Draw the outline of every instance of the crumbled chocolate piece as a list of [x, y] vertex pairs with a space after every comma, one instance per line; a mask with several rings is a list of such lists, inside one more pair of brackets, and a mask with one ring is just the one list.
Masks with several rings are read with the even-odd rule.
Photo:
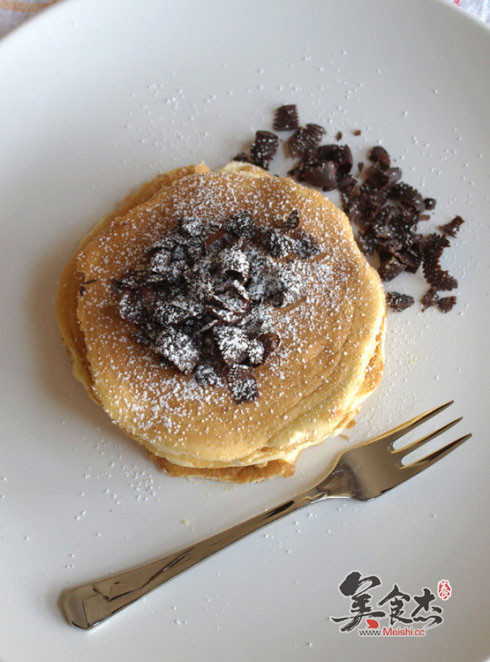
[[337, 164], [337, 170], [340, 178], [346, 175], [351, 171], [353, 163], [353, 159], [351, 151], [348, 145], [343, 145], [330, 144], [326, 145], [322, 145], [315, 151], [315, 160], [320, 161], [332, 161]]
[[436, 199], [428, 197], [424, 199], [424, 206], [427, 211], [430, 211], [436, 208]]
[[435, 306], [439, 298], [436, 288], [431, 287], [421, 298], [422, 310], [425, 311], [428, 307]]
[[272, 132], [262, 130], [256, 132], [255, 139], [251, 149], [251, 159], [254, 164], [266, 170], [268, 170], [271, 161], [277, 151], [279, 144], [279, 138]]
[[295, 208], [289, 215], [286, 220], [282, 223], [281, 227], [287, 232], [294, 230], [299, 227], [299, 212]]
[[319, 145], [326, 132], [324, 128], [316, 124], [309, 123], [304, 127], [298, 128], [288, 141], [290, 151], [293, 156], [303, 156], [312, 151]]
[[270, 230], [267, 230], [264, 235], [264, 246], [270, 255], [275, 258], [285, 257], [287, 255], [292, 251], [293, 245], [293, 240], [278, 229], [274, 229]]
[[253, 370], [245, 366], [232, 366], [228, 373], [228, 382], [230, 386], [232, 394], [236, 402], [240, 404], [253, 401], [259, 394], [257, 383], [253, 374]]
[[277, 348], [280, 343], [280, 339], [277, 333], [273, 332], [267, 332], [258, 336], [258, 340], [263, 344], [265, 352], [264, 360], [269, 355]]
[[358, 173], [361, 174], [364, 168], [364, 162], [358, 162], [357, 167], [358, 165]]
[[352, 132], [354, 136], [358, 137], [359, 136], [363, 133], [362, 132], [360, 129], [357, 129]]
[[320, 248], [316, 239], [311, 235], [301, 229], [296, 232], [296, 233], [293, 239], [293, 251], [300, 259], [308, 259], [320, 253]]
[[400, 169], [396, 167], [392, 168], [383, 168], [378, 164], [374, 164], [368, 168], [365, 174], [367, 181], [375, 188], [391, 188], [395, 183], [401, 179], [402, 173]]
[[226, 278], [238, 279], [240, 281], [245, 281], [248, 277], [250, 270], [250, 265], [246, 253], [235, 246], [220, 251], [218, 263], [221, 271]]
[[382, 168], [389, 168], [391, 165], [391, 159], [389, 154], [386, 149], [379, 145], [373, 147], [370, 151], [368, 155], [369, 160], [379, 164]]
[[401, 273], [406, 270], [405, 266], [396, 256], [390, 256], [386, 261], [382, 263], [378, 269], [378, 273], [380, 277], [383, 281], [390, 281], [392, 280]]
[[440, 297], [436, 288], [432, 286], [425, 294], [421, 299], [422, 306], [422, 310], [425, 311], [429, 307], [435, 306], [442, 312], [446, 313], [450, 311], [455, 305], [457, 300], [455, 296]]
[[[132, 339], [153, 351], [159, 364], [167, 368], [173, 367], [187, 375], [192, 375], [201, 386], [223, 387], [227, 382], [236, 402], [245, 402], [257, 396], [258, 388], [252, 370], [263, 363], [279, 343], [279, 338], [271, 329], [270, 307], [284, 307], [298, 302], [302, 295], [301, 280], [293, 265], [296, 259], [308, 259], [320, 250], [316, 240], [301, 228], [298, 210], [292, 210], [288, 216], [267, 229], [257, 225], [249, 212], [243, 211], [220, 222], [212, 221], [206, 223], [194, 218], [180, 218], [174, 228], [163, 239], [148, 250], [144, 266], [126, 272], [111, 283], [121, 317], [134, 325]], [[279, 263], [274, 258], [289, 256], [286, 264]]]
[[200, 355], [191, 337], [179, 330], [172, 329], [172, 330], [162, 332], [156, 340], [155, 347], [157, 353], [161, 354], [184, 374], [190, 374], [196, 366], [199, 360]]
[[332, 161], [327, 161], [319, 163], [306, 163], [301, 166], [298, 176], [298, 181], [303, 181], [319, 188], [325, 191], [331, 190], [335, 188], [337, 184], [337, 175], [338, 165]]
[[413, 187], [404, 182], [400, 182], [393, 187], [390, 192], [390, 197], [395, 200], [414, 208], [418, 211], [422, 211], [425, 207], [422, 195]]
[[438, 309], [444, 313], [448, 312], [453, 308], [457, 301], [456, 296], [449, 296], [440, 298], [437, 304]]
[[449, 241], [445, 236], [433, 233], [424, 238], [422, 246], [422, 265], [425, 278], [430, 285], [437, 290], [451, 290], [457, 287], [458, 284], [456, 279], [450, 275], [448, 271], [442, 269], [440, 265], [440, 259], [445, 248], [449, 246]]
[[214, 328], [213, 332], [216, 339], [219, 350], [224, 361], [228, 365], [241, 364], [247, 356], [249, 345], [248, 337], [245, 331], [239, 327], [222, 325]]
[[210, 363], [204, 363], [197, 365], [194, 371], [194, 377], [198, 384], [204, 387], [222, 387], [224, 384], [224, 380], [218, 373], [215, 367]]
[[249, 344], [247, 354], [247, 359], [249, 363], [253, 366], [257, 366], [262, 364], [266, 357], [264, 344], [257, 339], [253, 339]]
[[418, 220], [421, 221], [425, 221], [430, 220], [431, 217], [430, 214], [420, 214]]
[[447, 236], [455, 237], [464, 221], [461, 216], [458, 215], [451, 220], [451, 221], [444, 225], [439, 226], [439, 229]]
[[386, 298], [388, 306], [393, 310], [397, 312], [400, 312], [412, 306], [415, 301], [414, 297], [394, 291], [386, 292]]
[[226, 231], [238, 237], [252, 238], [257, 230], [253, 218], [247, 211], [243, 211], [234, 215], [227, 219], [226, 224]]
[[337, 132], [335, 137], [337, 141], [340, 141], [341, 140], [343, 135], [341, 131], [339, 131]]
[[284, 105], [276, 109], [274, 114], [273, 127], [274, 131], [284, 131], [297, 129], [299, 126], [299, 121], [297, 108], [295, 104], [291, 104], [287, 105]]

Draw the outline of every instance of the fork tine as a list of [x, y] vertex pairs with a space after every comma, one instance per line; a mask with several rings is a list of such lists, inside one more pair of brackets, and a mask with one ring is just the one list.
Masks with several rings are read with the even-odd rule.
[[406, 478], [410, 478], [433, 464], [451, 452], [470, 438], [473, 434], [469, 433], [426, 456], [415, 462], [402, 467], [401, 469], [402, 473], [407, 472]]
[[442, 405], [441, 405], [413, 418], [398, 426], [364, 443], [369, 444], [375, 442], [383, 441], [387, 445], [391, 444], [398, 439], [415, 428], [441, 412], [454, 403], [454, 401], [452, 400]]
[[449, 429], [461, 421], [463, 417], [460, 417], [445, 425], [431, 433], [405, 446], [395, 450], [393, 450], [393, 453], [399, 456], [403, 453], [403, 457], [436, 437]]

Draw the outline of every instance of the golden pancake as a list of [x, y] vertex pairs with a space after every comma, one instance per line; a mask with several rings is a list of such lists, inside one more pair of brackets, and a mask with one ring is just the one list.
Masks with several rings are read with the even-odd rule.
[[[174, 475], [199, 475], [219, 480], [243, 482], [292, 473], [299, 452], [341, 431], [357, 411], [360, 404], [376, 387], [382, 374], [385, 315], [384, 293], [379, 278], [357, 249], [347, 217], [320, 194], [287, 178], [272, 177], [259, 168], [234, 162], [221, 171], [211, 173], [205, 165], [182, 168], [159, 177], [144, 186], [109, 217], [100, 222], [84, 240], [62, 275], [57, 303], [58, 321], [78, 379], [115, 422], [146, 448], [158, 464]], [[132, 340], [131, 324], [121, 318], [111, 292], [111, 281], [136, 264], [150, 246], [174, 226], [178, 215], [197, 217], [205, 222], [224, 219], [242, 210], [249, 211], [258, 224], [266, 225], [297, 208], [303, 228], [319, 240], [322, 254], [299, 264], [305, 296], [293, 307], [272, 310], [274, 327], [281, 339], [281, 345], [255, 372], [261, 395], [253, 402], [237, 404], [226, 389], [199, 386], [192, 377], [159, 365], [149, 350]]]

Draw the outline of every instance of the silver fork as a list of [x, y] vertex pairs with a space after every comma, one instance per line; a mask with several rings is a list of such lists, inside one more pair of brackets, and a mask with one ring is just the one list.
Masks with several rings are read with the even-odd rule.
[[414, 476], [439, 460], [472, 436], [467, 434], [411, 464], [403, 465], [402, 461], [405, 456], [450, 428], [462, 419], [458, 418], [427, 435], [399, 449], [393, 449], [393, 442], [451, 405], [451, 401], [418, 416], [383, 434], [340, 454], [331, 470], [314, 486], [285, 502], [229, 529], [160, 559], [145, 564], [62, 592], [59, 601], [60, 607], [70, 624], [85, 629], [89, 629], [145, 595], [155, 588], [218, 551], [267, 524], [304, 506], [333, 497], [349, 497], [363, 501], [377, 497]]

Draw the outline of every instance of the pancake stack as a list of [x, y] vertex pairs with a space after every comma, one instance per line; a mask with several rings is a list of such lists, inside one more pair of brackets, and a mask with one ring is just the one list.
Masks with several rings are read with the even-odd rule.
[[[236, 482], [249, 482], [280, 475], [292, 475], [299, 452], [341, 432], [357, 412], [361, 402], [376, 388], [382, 375], [385, 320], [385, 299], [380, 279], [357, 248], [347, 217], [324, 196], [287, 178], [273, 177], [256, 166], [235, 162], [214, 173], [204, 164], [181, 168], [155, 178], [126, 199], [114, 213], [100, 222], [85, 238], [63, 272], [56, 305], [59, 327], [73, 363], [73, 373], [92, 397], [121, 429], [146, 448], [151, 458], [170, 474]], [[228, 388], [200, 385], [192, 374], [184, 374], [171, 365], [162, 365], [151, 349], [135, 339], [133, 323], [122, 317], [114, 292], [114, 281], [140, 264], [148, 250], [175, 228], [178, 218], [196, 218], [203, 223], [221, 223], [234, 214], [247, 212], [265, 229], [297, 210], [302, 229], [316, 239], [320, 250], [313, 258], [296, 262], [303, 296], [291, 306], [270, 308], [273, 331], [281, 341], [265, 362], [253, 369], [260, 395], [251, 401], [238, 403]]]

